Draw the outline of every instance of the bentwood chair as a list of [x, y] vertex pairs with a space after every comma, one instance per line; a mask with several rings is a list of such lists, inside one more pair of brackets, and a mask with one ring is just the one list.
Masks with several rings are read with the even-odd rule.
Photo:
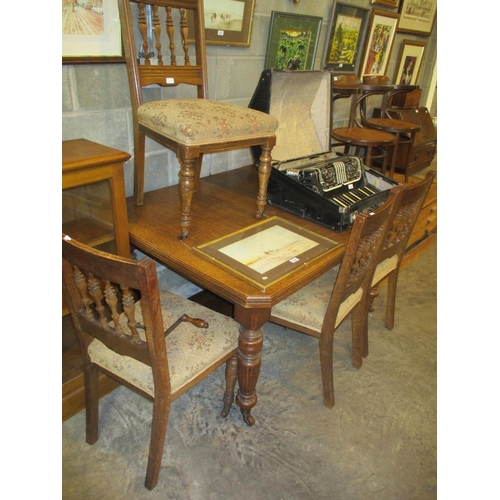
[[333, 360], [333, 340], [336, 329], [350, 314], [352, 325], [352, 361], [355, 368], [361, 368], [363, 354], [363, 342], [367, 335], [365, 331], [368, 327], [368, 299], [374, 272], [389, 228], [392, 223], [394, 205], [400, 194], [400, 186], [392, 189], [386, 202], [371, 214], [357, 214], [346, 247], [342, 263], [321, 276], [311, 283], [279, 303], [272, 308], [270, 321], [319, 339], [319, 348], [324, 404], [331, 409], [334, 405]]
[[[262, 150], [259, 166], [259, 180], [256, 217], [262, 216], [266, 203], [267, 184], [271, 167], [271, 151], [276, 142], [275, 133], [279, 123], [268, 114], [230, 103], [208, 99], [203, 0], [118, 0], [124, 49], [131, 97], [134, 134], [134, 197], [136, 205], [144, 204], [145, 140], [147, 136], [175, 153], [180, 164], [179, 180], [180, 206], [180, 240], [188, 236], [191, 223], [191, 205], [193, 194], [199, 186], [203, 154], [260, 146]], [[196, 98], [172, 98], [145, 102], [142, 88], [153, 85], [163, 87], [191, 86], [196, 92]]]
[[[387, 77], [377, 76], [364, 77], [362, 93], [358, 103], [362, 126], [368, 128], [383, 132], [394, 133], [395, 140], [390, 163], [390, 171], [389, 176], [394, 179], [394, 174], [397, 168], [403, 169], [405, 177], [406, 184], [409, 179], [409, 172], [410, 154], [415, 138], [416, 133], [420, 130], [421, 126], [415, 123], [392, 118], [387, 114], [387, 108], [394, 97], [399, 94], [411, 92], [419, 87], [412, 85], [393, 85]], [[373, 108], [368, 102], [375, 96], [381, 97], [381, 111], [379, 117], [368, 117], [369, 110]], [[399, 164], [399, 156], [398, 152], [403, 143], [408, 143], [407, 153]]]
[[372, 168], [372, 161], [378, 159], [382, 159], [382, 174], [385, 174], [388, 161], [388, 156], [390, 148], [395, 144], [395, 137], [393, 134], [364, 127], [361, 125], [357, 117], [357, 111], [358, 101], [361, 95], [361, 82], [357, 76], [349, 75], [338, 75], [334, 77], [333, 96], [334, 107], [339, 105], [341, 99], [349, 102], [349, 115], [347, 127], [334, 127], [331, 134], [333, 140], [331, 145], [332, 150], [342, 145], [344, 154], [349, 154], [354, 147], [354, 154], [363, 158], [364, 163], [368, 168]]
[[[385, 323], [386, 329], [392, 329], [394, 325], [396, 294], [397, 283], [404, 253], [430, 187], [436, 175], [434, 171], [429, 171], [423, 181], [412, 184], [405, 184], [403, 190], [394, 207], [394, 218], [382, 250], [374, 275], [370, 297], [370, 310], [373, 310], [372, 304], [374, 299], [379, 293], [378, 287], [383, 280], [388, 279]], [[364, 339], [366, 345], [368, 340]]]
[[158, 482], [171, 402], [226, 362], [226, 390], [224, 394], [222, 416], [226, 417], [233, 402], [237, 371], [238, 324], [231, 319], [169, 292], [159, 292], [155, 262], [146, 257], [138, 261], [105, 253], [82, 244], [63, 234], [62, 241], [63, 289], [84, 360], [83, 364], [86, 412], [86, 442], [93, 445], [98, 439], [98, 398], [99, 372], [105, 373], [153, 402], [153, 417], [145, 486], [151, 490]]

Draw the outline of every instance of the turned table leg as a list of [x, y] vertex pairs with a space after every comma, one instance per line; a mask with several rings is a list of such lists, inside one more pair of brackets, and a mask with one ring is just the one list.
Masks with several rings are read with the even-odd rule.
[[250, 426], [254, 425], [255, 421], [254, 417], [250, 414], [251, 410], [257, 403], [256, 387], [260, 371], [263, 340], [263, 331], [262, 326], [270, 317], [270, 309], [246, 309], [235, 304], [234, 315], [235, 320], [240, 323], [239, 338], [238, 367], [238, 392], [236, 398], [236, 403], [239, 407], [244, 420]]

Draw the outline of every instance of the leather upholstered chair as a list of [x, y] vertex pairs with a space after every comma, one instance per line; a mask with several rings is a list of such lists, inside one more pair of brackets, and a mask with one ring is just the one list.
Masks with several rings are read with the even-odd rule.
[[429, 171], [424, 180], [413, 184], [405, 184], [403, 190], [394, 207], [395, 212], [393, 222], [386, 239], [373, 277], [370, 304], [371, 310], [373, 300], [378, 294], [378, 285], [388, 277], [388, 287], [387, 292], [385, 326], [391, 330], [394, 326], [396, 291], [397, 283], [404, 253], [430, 187], [436, 175], [434, 171]]
[[150, 445], [145, 484], [148, 489], [153, 489], [158, 482], [171, 402], [226, 362], [226, 390], [224, 394], [222, 416], [226, 417], [233, 402], [237, 371], [238, 324], [232, 319], [205, 308], [173, 293], [159, 291], [155, 262], [147, 257], [138, 261], [105, 253], [79, 243], [63, 234], [62, 245], [63, 290], [84, 359], [83, 364], [86, 412], [86, 442], [93, 445], [98, 439], [98, 374], [102, 372], [154, 402]]
[[[389, 176], [393, 179], [396, 168], [401, 168], [405, 175], [405, 183], [409, 178], [408, 167], [410, 160], [410, 155], [416, 133], [422, 128], [418, 124], [411, 122], [390, 118], [386, 111], [393, 97], [399, 94], [411, 92], [419, 87], [412, 85], [393, 85], [388, 78], [383, 76], [378, 76], [366, 77], [365, 75], [362, 88], [362, 94], [358, 102], [359, 110], [359, 114], [362, 126], [373, 129], [378, 131], [391, 133], [395, 135], [395, 140], [390, 165], [390, 171]], [[375, 96], [381, 96], [381, 109], [379, 117], [369, 117], [368, 113], [371, 107], [368, 102]], [[408, 143], [408, 148], [407, 153], [401, 164], [398, 164], [399, 158], [398, 152], [401, 144]]]
[[[256, 217], [262, 216], [266, 203], [267, 184], [271, 167], [271, 151], [276, 141], [275, 132], [279, 123], [268, 114], [226, 102], [208, 99], [203, 0], [118, 0], [124, 49], [131, 97], [134, 133], [134, 196], [136, 205], [142, 205], [144, 201], [145, 137], [149, 137], [175, 153], [180, 164], [179, 187], [181, 202], [180, 239], [187, 238], [191, 224], [190, 210], [193, 193], [198, 189], [203, 154], [260, 146], [262, 150], [259, 166], [259, 180]], [[196, 98], [172, 98], [145, 102], [142, 89], [147, 86], [174, 87], [181, 85], [191, 85], [196, 91]]]
[[400, 194], [401, 186], [392, 189], [386, 202], [371, 214], [357, 214], [346, 247], [342, 263], [300, 290], [277, 304], [272, 308], [270, 321], [312, 336], [319, 340], [319, 347], [324, 403], [329, 408], [334, 407], [333, 361], [333, 343], [334, 333], [340, 324], [350, 315], [352, 323], [352, 349], [353, 367], [361, 368], [363, 354], [363, 342], [367, 335], [365, 331], [368, 327], [368, 299], [374, 272], [388, 230], [392, 223], [393, 208]]
[[344, 154], [349, 154], [354, 147], [354, 154], [363, 158], [366, 167], [371, 168], [373, 159], [382, 158], [382, 173], [385, 174], [388, 158], [389, 148], [393, 146], [395, 142], [395, 136], [390, 133], [369, 128], [363, 127], [360, 123], [357, 117], [357, 108], [362, 86], [361, 82], [357, 76], [349, 75], [338, 75], [334, 77], [333, 96], [334, 107], [342, 99], [348, 100], [349, 104], [349, 118], [347, 127], [337, 127], [332, 129], [332, 149], [340, 146], [344, 147]]

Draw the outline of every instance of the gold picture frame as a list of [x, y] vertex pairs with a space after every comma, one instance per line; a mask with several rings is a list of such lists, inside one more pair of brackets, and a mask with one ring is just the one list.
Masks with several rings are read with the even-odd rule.
[[336, 249], [341, 243], [322, 236], [279, 217], [272, 217], [248, 227], [194, 248], [197, 253], [223, 267], [234, 274], [263, 291], [268, 287], [282, 279], [306, 264], [323, 255]]
[[400, 15], [400, 20], [398, 28], [398, 32], [411, 33], [413, 34], [429, 36], [431, 33], [435, 22], [437, 10], [437, 0], [429, 0], [426, 2], [421, 2], [417, 0], [402, 0], [401, 2], [399, 11]]
[[62, 64], [71, 64], [118, 63], [125, 62], [122, 45], [120, 21], [117, 0], [98, 0], [84, 1], [62, 0]]
[[[255, 0], [204, 0], [205, 34], [205, 43], [208, 45], [216, 45], [248, 47], [250, 44], [255, 5]], [[192, 14], [189, 14], [188, 19], [189, 32], [192, 32], [193, 22]]]

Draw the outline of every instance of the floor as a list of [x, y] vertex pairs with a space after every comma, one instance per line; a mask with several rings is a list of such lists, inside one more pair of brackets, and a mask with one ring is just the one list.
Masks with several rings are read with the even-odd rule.
[[343, 323], [336, 335], [334, 349], [336, 404], [332, 410], [322, 404], [317, 340], [270, 323], [266, 324], [262, 366], [258, 386], [258, 402], [253, 412], [257, 423], [251, 428], [245, 425], [238, 410], [234, 408], [226, 420], [219, 416], [224, 379], [222, 368], [173, 403], [158, 486], [151, 492], [143, 487], [148, 451], [152, 404], [122, 387], [100, 400], [100, 439], [92, 446], [85, 443], [85, 416], [83, 411], [62, 424], [62, 490], [64, 499], [145, 499], [214, 500], [245, 498], [249, 499], [304, 500], [332, 499], [349, 500], [422, 500], [437, 498], [437, 358], [437, 243], [401, 272], [398, 288], [395, 328], [391, 331], [384, 329], [385, 286], [381, 290], [369, 319], [370, 353], [360, 370], [353, 369], [351, 362], [350, 319]]

